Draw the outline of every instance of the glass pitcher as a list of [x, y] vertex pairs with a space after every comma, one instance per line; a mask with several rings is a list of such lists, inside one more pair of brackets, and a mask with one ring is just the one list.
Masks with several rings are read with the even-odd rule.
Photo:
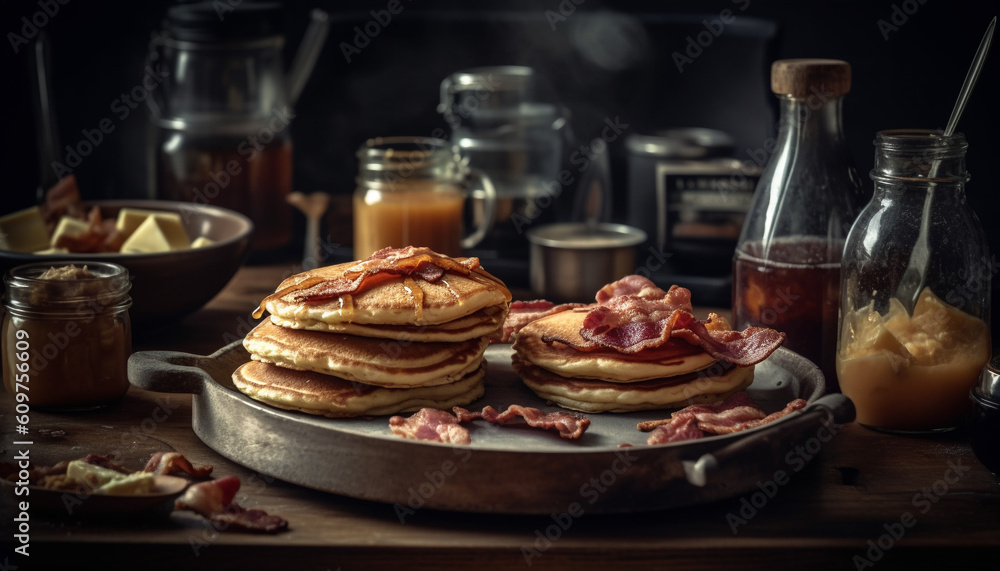
[[567, 111], [560, 106], [537, 100], [535, 74], [533, 68], [521, 66], [497, 66], [473, 68], [456, 72], [444, 79], [440, 86], [440, 102], [437, 108], [451, 128], [451, 139], [469, 159], [470, 166], [479, 169], [489, 176], [496, 188], [497, 206], [490, 230], [479, 247], [507, 257], [526, 259], [529, 245], [525, 233], [532, 226], [555, 218], [555, 210], [551, 205], [554, 193], [551, 188], [557, 185], [567, 130]]
[[[308, 75], [314, 61], [317, 38], [306, 35], [287, 82], [283, 67], [282, 7], [277, 3], [244, 4], [231, 11], [220, 14], [213, 3], [174, 5], [168, 11], [163, 31], [153, 38], [150, 56], [153, 64], [167, 77], [148, 99], [152, 114], [148, 159], [149, 185], [153, 197], [225, 207], [246, 214], [256, 225], [250, 248], [255, 252], [279, 250], [291, 241], [292, 210], [285, 199], [292, 189], [293, 146], [289, 127], [295, 115], [291, 107], [303, 74]], [[304, 51], [313, 59], [304, 66], [300, 65]]]

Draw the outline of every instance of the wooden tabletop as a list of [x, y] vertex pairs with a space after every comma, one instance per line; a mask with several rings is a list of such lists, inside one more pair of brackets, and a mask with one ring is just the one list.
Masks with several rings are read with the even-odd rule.
[[[666, 568], [677, 569], [749, 568], [913, 569], [996, 568], [1000, 553], [1000, 481], [977, 460], [963, 431], [929, 439], [888, 435], [849, 424], [817, 451], [795, 451], [796, 458], [812, 457], [810, 462], [789, 463], [789, 477], [760, 482], [760, 491], [708, 504], [666, 511], [623, 515], [565, 514], [522, 516], [438, 512], [418, 509], [401, 520], [392, 506], [318, 492], [254, 473], [227, 460], [202, 443], [191, 429], [191, 395], [155, 394], [132, 387], [121, 406], [95, 413], [70, 415], [30, 412], [31, 458], [35, 465], [97, 452], [112, 452], [124, 465], [140, 469], [153, 451], [179, 450], [197, 464], [212, 464], [215, 477], [235, 475], [244, 483], [236, 503], [285, 517], [291, 525], [286, 533], [263, 535], [219, 531], [194, 514], [178, 512], [158, 517], [91, 519], [30, 513], [29, 558], [12, 551], [13, 519], [9, 493], [4, 495], [2, 569], [62, 568], [67, 562], [111, 569], [290, 569], [333, 570], [394, 568], [419, 569], [550, 569]], [[135, 350], [172, 350], [205, 355], [242, 336], [256, 323], [249, 315], [260, 299], [297, 268], [291, 264], [243, 267], [227, 288], [204, 309], [162, 330], [137, 336]], [[9, 461], [17, 454], [13, 398], [5, 392], [0, 399], [0, 422], [5, 436], [0, 460]]]

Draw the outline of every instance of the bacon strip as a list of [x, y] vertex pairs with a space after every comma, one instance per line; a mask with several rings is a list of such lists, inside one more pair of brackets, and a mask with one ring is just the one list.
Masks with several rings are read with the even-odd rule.
[[325, 275], [322, 270], [303, 273], [303, 278], [299, 282], [281, 289], [265, 298], [254, 312], [254, 318], [260, 318], [268, 301], [283, 299], [293, 303], [318, 301], [337, 297], [347, 294], [355, 294], [401, 276], [416, 276], [431, 282], [437, 281], [447, 272], [491, 281], [505, 292], [506, 300], [512, 299], [504, 283], [481, 268], [478, 258], [474, 257], [454, 259], [437, 253], [425, 247], [408, 246], [404, 248], [385, 248], [374, 253], [368, 258], [350, 267], [340, 276]]
[[459, 424], [460, 420], [447, 411], [430, 408], [422, 408], [418, 412], [407, 418], [400, 416], [392, 416], [389, 420], [390, 429], [393, 433], [408, 439], [423, 441], [457, 444], [471, 444], [471, 438], [467, 429]]
[[557, 305], [550, 301], [544, 300], [536, 300], [532, 301], [515, 301], [510, 304], [509, 311], [504, 323], [500, 342], [506, 343], [511, 342], [518, 331], [528, 324], [536, 320], [559, 312], [586, 306], [582, 303], [569, 303]]
[[806, 406], [807, 402], [802, 399], [795, 399], [789, 402], [783, 410], [767, 415], [753, 403], [748, 394], [741, 391], [714, 405], [692, 405], [675, 412], [667, 419], [643, 422], [636, 425], [639, 430], [645, 432], [652, 431], [647, 440], [647, 444], [654, 445], [700, 438], [707, 434], [728, 434], [750, 429], [772, 422]]
[[239, 479], [233, 476], [223, 478], [199, 483], [189, 486], [184, 494], [175, 501], [174, 509], [192, 511], [214, 522], [223, 523], [228, 527], [237, 530], [256, 532], [273, 533], [286, 530], [289, 522], [278, 516], [269, 515], [265, 511], [256, 509], [246, 509], [232, 502], [241, 484]]
[[[643, 276], [628, 276], [601, 289], [597, 297], [599, 304], [588, 313], [580, 333], [587, 345], [612, 349], [621, 353], [634, 354], [663, 346], [673, 338], [680, 339], [700, 348], [716, 359], [740, 366], [749, 366], [763, 361], [783, 343], [785, 334], [768, 328], [749, 327], [743, 331], [732, 331], [723, 319], [718, 323], [699, 321], [692, 313], [690, 290], [675, 285], [665, 292]], [[576, 348], [586, 350], [583, 346], [570, 344]]]
[[145, 472], [150, 472], [156, 475], [168, 475], [175, 472], [182, 472], [196, 478], [207, 478], [213, 470], [213, 466], [209, 465], [204, 465], [196, 467], [187, 459], [182, 454], [175, 452], [157, 452], [152, 455], [143, 470]]
[[454, 407], [453, 410], [459, 421], [464, 422], [480, 419], [496, 424], [503, 425], [515, 417], [521, 417], [529, 427], [556, 430], [561, 438], [574, 440], [579, 439], [590, 425], [590, 420], [582, 415], [561, 411], [546, 413], [536, 408], [523, 406], [514, 404], [509, 406], [503, 413], [499, 413], [491, 406], [485, 406], [481, 412], [472, 412], [460, 407]]

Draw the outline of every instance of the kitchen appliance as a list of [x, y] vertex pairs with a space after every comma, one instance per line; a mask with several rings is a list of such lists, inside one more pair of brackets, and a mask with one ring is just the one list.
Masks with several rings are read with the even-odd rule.
[[761, 172], [761, 163], [734, 159], [735, 142], [730, 135], [720, 130], [704, 128], [674, 128], [647, 134], [633, 133], [626, 138], [627, 162], [627, 224], [644, 230], [649, 238], [639, 247], [639, 256], [654, 277], [692, 289], [707, 303], [726, 307], [730, 300], [732, 257], [740, 230]]

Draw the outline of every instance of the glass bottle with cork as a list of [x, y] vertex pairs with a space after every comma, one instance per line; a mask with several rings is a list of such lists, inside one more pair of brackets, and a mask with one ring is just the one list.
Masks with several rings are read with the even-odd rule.
[[771, 72], [771, 87], [780, 104], [780, 118], [773, 153], [765, 167], [755, 191], [735, 252], [732, 308], [735, 327], [765, 326], [787, 333], [784, 346], [815, 362], [825, 374], [828, 392], [839, 392], [835, 370], [841, 261], [846, 236], [864, 201], [863, 186], [846, 143], [842, 120], [843, 98], [851, 89], [851, 67], [846, 61], [822, 59], [790, 59], [774, 61]]

